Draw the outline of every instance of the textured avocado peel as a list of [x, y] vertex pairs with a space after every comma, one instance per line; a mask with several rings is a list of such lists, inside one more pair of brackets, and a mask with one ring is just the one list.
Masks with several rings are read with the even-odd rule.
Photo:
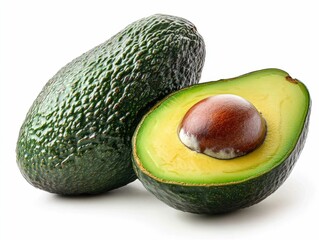
[[61, 69], [45, 86], [31, 107], [20, 130], [16, 151], [17, 155], [17, 162], [21, 172], [28, 182], [41, 189], [58, 194], [91, 194], [103, 192], [123, 186], [136, 179], [131, 162], [131, 140], [134, 130], [144, 113], [155, 103], [168, 94], [181, 88], [189, 86], [199, 81], [205, 56], [205, 48], [203, 40], [192, 23], [182, 18], [158, 14], [136, 21], [105, 42], [78, 57]]
[[[309, 94], [306, 88], [300, 81], [296, 80], [290, 81], [291, 77], [286, 72], [275, 69], [267, 69], [250, 73], [236, 78], [209, 83], [205, 83], [183, 89], [167, 97], [151, 109], [144, 117], [141, 121], [136, 130], [132, 140], [133, 148], [133, 167], [138, 177], [145, 187], [159, 199], [175, 209], [193, 213], [208, 214], [215, 214], [228, 212], [251, 206], [263, 200], [279, 188], [288, 177], [304, 146], [308, 130], [311, 106], [311, 102]], [[210, 83], [212, 87], [216, 85], [226, 84], [234, 80], [239, 81], [240, 78], [244, 78], [246, 82], [250, 83], [247, 79], [255, 77], [253, 76], [262, 78], [266, 80], [272, 77], [278, 79], [288, 80], [296, 86], [292, 91], [299, 92], [299, 87], [305, 100], [304, 110], [300, 112], [303, 123], [299, 124], [301, 131], [296, 136], [293, 147], [285, 153], [280, 161], [276, 161], [269, 168], [265, 168], [255, 173], [248, 175], [244, 178], [224, 181], [208, 181], [196, 182], [181, 180], [175, 180], [178, 178], [168, 177], [162, 174], [163, 168], [160, 175], [157, 170], [147, 163], [151, 159], [146, 159], [144, 155], [140, 151], [138, 146], [142, 140], [141, 136], [147, 136], [149, 133], [151, 139], [154, 133], [150, 133], [145, 129], [144, 125], [152, 122], [150, 115], [160, 111], [162, 105], [167, 109], [170, 105], [168, 100], [172, 99], [175, 104], [180, 96], [182, 103], [188, 100], [181, 98], [188, 92], [195, 94], [196, 91], [191, 89], [207, 89]], [[157, 120], [160, 121], [160, 115], [157, 115]], [[224, 90], [215, 91], [219, 93]], [[189, 156], [194, 156], [194, 154], [189, 154]], [[176, 149], [182, 149], [177, 146]], [[187, 162], [188, 158], [183, 160]], [[156, 163], [161, 166], [160, 162]], [[149, 138], [148, 141], [153, 141]], [[245, 156], [240, 158], [245, 159]], [[205, 94], [198, 91], [203, 95]], [[170, 145], [174, 144], [173, 141]]]

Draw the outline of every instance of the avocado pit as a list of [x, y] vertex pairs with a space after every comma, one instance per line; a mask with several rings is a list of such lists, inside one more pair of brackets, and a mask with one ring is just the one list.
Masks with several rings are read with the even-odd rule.
[[245, 99], [239, 96], [230, 94], [220, 94], [203, 99], [191, 107], [184, 116], [179, 127], [179, 138], [183, 144], [192, 150], [219, 159], [231, 159], [245, 155], [260, 146], [264, 141], [266, 134], [266, 121], [258, 111], [255, 106]]

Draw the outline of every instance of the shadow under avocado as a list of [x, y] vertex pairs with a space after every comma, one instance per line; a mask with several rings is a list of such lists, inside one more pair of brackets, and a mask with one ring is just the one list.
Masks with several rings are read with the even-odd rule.
[[143, 201], [152, 199], [156, 199], [153, 196], [144, 189], [139, 187], [135, 184], [129, 184], [123, 187], [112, 190], [104, 193], [97, 194], [93, 194], [71, 195], [59, 195], [55, 194], [54, 196], [55, 200], [64, 201], [78, 201], [83, 202], [85, 201], [90, 202], [102, 200], [104, 201], [121, 200], [125, 200], [129, 199], [131, 201]]

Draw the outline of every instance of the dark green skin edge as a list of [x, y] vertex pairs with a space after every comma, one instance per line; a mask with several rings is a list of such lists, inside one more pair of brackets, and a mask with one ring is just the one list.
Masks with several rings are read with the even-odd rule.
[[135, 128], [142, 117], [155, 102], [172, 92], [198, 82], [200, 78], [205, 56], [205, 48], [203, 40], [192, 23], [182, 18], [165, 15], [154, 15], [133, 23], [107, 41], [78, 57], [61, 69], [45, 86], [31, 107], [20, 130], [16, 151], [17, 155], [17, 162], [21, 172], [28, 182], [38, 188], [51, 192], [61, 194], [91, 194], [103, 192], [120, 187], [136, 180], [131, 161], [131, 138]]
[[174, 208], [182, 211], [201, 214], [216, 214], [229, 212], [251, 206], [258, 203], [267, 197], [279, 188], [287, 178], [291, 172], [304, 146], [308, 130], [311, 106], [309, 105], [308, 111], [303, 130], [302, 131], [295, 147], [287, 158], [281, 164], [264, 174], [243, 182], [225, 185], [213, 186], [188, 186], [180, 184], [165, 183], [157, 180], [144, 173], [138, 166], [133, 157], [133, 163], [134, 169], [139, 179], [143, 184], [147, 190], [154, 194], [159, 199]]

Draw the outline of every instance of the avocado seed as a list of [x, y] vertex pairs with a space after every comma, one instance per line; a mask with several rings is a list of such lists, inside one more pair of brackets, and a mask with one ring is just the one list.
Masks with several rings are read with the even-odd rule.
[[240, 96], [229, 94], [222, 94], [206, 98], [200, 101], [191, 107], [185, 115], [179, 127], [179, 137], [182, 143], [192, 150], [219, 159], [230, 159], [242, 156], [252, 151], [262, 144], [266, 135], [266, 122], [262, 116], [254, 106], [248, 101]]

